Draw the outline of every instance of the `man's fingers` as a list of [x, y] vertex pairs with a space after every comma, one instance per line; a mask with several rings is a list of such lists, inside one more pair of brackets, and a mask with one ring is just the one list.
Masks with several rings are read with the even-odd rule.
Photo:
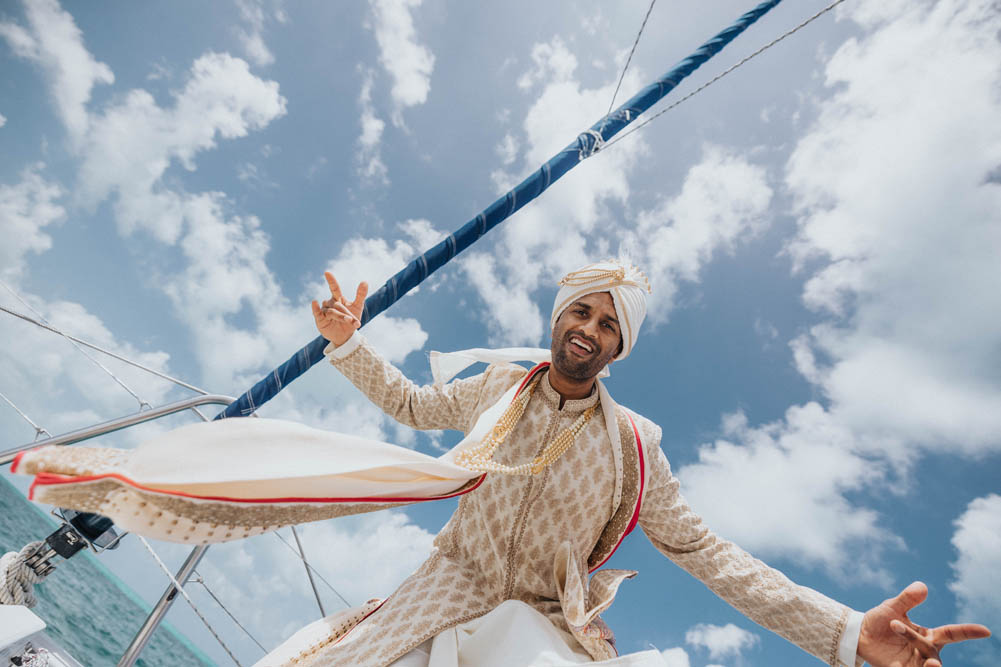
[[974, 639], [988, 638], [991, 634], [990, 630], [982, 625], [969, 623], [967, 624], [953, 624], [938, 627], [932, 630], [933, 641], [936, 645], [941, 646], [951, 643]]
[[328, 309], [343, 319], [353, 321], [358, 326], [360, 326], [360, 321], [344, 303], [338, 303]]
[[332, 273], [328, 271], [324, 271], [324, 276], [328, 284], [331, 294], [332, 299], [339, 302], [342, 298], [342, 294], [338, 283]]
[[350, 304], [352, 309], [360, 312], [360, 310], [363, 306], [368, 293], [368, 283], [364, 281], [359, 284], [356, 293], [355, 300]]
[[922, 582], [913, 582], [894, 598], [887, 600], [887, 604], [897, 612], [903, 615], [925, 600], [928, 593], [927, 586]]
[[891, 630], [907, 638], [922, 657], [926, 658], [938, 658], [938, 649], [926, 636], [910, 625], [894, 618], [890, 623]]

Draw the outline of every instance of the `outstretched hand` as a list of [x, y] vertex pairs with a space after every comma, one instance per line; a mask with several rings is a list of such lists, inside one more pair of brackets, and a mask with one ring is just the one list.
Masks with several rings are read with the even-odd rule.
[[329, 341], [339, 346], [348, 340], [356, 329], [361, 326], [360, 318], [363, 311], [368, 289], [367, 282], [361, 282], [358, 287], [354, 301], [348, 302], [343, 296], [336, 280], [332, 273], [328, 271], [324, 273], [332, 296], [320, 304], [316, 300], [312, 301], [312, 310], [317, 328], [321, 335]]
[[939, 652], [947, 644], [972, 639], [989, 637], [991, 633], [985, 626], [970, 623], [947, 625], [934, 628], [926, 628], [913, 623], [906, 614], [927, 598], [927, 586], [920, 582], [914, 582], [895, 597], [886, 600], [866, 613], [863, 619], [859, 641], [858, 655], [874, 667], [943, 667]]

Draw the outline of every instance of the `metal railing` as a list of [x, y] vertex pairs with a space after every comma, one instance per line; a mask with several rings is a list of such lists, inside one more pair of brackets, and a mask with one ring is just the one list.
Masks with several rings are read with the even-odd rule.
[[[51, 437], [38, 440], [6, 450], [0, 451], [0, 465], [8, 464], [21, 452], [46, 445], [64, 446], [109, 433], [188, 409], [194, 409], [199, 406], [209, 404], [228, 405], [234, 401], [233, 397], [222, 395], [207, 394], [193, 397], [158, 407], [145, 410], [119, 418]], [[204, 415], [198, 413], [201, 418], [205, 419]]]
[[[208, 419], [197, 410], [198, 406], [211, 404], [228, 405], [236, 399], [228, 396], [207, 394], [189, 398], [101, 423], [5, 450], [0, 453], [0, 465], [10, 463], [18, 453], [45, 445], [66, 446], [182, 411], [191, 409], [203, 420]], [[136, 661], [179, 593], [172, 582], [156, 604], [118, 662], [118, 667], [131, 667]], [[207, 545], [194, 547], [178, 571], [175, 578], [180, 585], [184, 585], [208, 549]]]

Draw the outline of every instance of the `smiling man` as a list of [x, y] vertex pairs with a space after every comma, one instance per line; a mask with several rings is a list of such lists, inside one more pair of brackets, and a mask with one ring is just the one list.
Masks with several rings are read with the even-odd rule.
[[[612, 604], [618, 586], [636, 572], [600, 568], [637, 524], [657, 549], [751, 619], [829, 664], [851, 666], [866, 660], [876, 667], [941, 667], [937, 653], [945, 643], [989, 635], [986, 627], [969, 624], [927, 629], [912, 624], [906, 615], [927, 593], [918, 583], [863, 615], [811, 589], [799, 586], [730, 542], [713, 534], [685, 502], [660, 445], [660, 427], [615, 403], [599, 378], [607, 365], [630, 355], [645, 315], [649, 283], [637, 268], [615, 260], [586, 266], [563, 277], [552, 314], [551, 363], [540, 363], [529, 371], [514, 364], [494, 363], [478, 376], [419, 388], [379, 355], [356, 332], [368, 287], [362, 282], [353, 302], [345, 300], [333, 275], [326, 274], [332, 298], [312, 305], [317, 328], [330, 343], [325, 351], [332, 364], [391, 417], [414, 428], [484, 432], [484, 437], [456, 454], [456, 463], [488, 475], [475, 490], [463, 495], [456, 512], [436, 538], [431, 557], [384, 602], [343, 617], [326, 639], [300, 658], [308, 664], [422, 667], [600, 664], [625, 666], [666, 665], [656, 650], [617, 657], [612, 632], [599, 616]], [[504, 359], [503, 351], [480, 351], [463, 355], [467, 361]]]

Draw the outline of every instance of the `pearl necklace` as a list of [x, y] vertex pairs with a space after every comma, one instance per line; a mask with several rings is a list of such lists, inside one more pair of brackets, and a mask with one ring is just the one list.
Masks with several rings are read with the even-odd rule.
[[455, 460], [456, 464], [476, 472], [493, 472], [512, 475], [536, 475], [560, 459], [573, 444], [580, 432], [596, 412], [597, 404], [584, 411], [572, 425], [560, 432], [542, 452], [531, 461], [512, 466], [493, 461], [493, 456], [497, 449], [506, 439], [522, 416], [542, 374], [541, 374], [517, 396], [485, 438], [477, 445], [459, 453]]

